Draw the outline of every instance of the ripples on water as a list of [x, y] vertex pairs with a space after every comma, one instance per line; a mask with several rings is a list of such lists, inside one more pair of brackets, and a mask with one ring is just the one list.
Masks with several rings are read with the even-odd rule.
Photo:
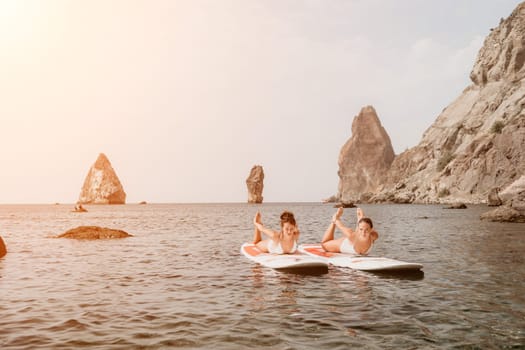
[[[239, 349], [347, 349], [351, 347], [382, 348], [525, 348], [525, 225], [480, 222], [479, 216], [487, 207], [473, 206], [465, 210], [444, 210], [439, 206], [395, 205], [364, 205], [365, 213], [371, 216], [380, 234], [373, 254], [424, 263], [424, 274], [398, 275], [380, 275], [335, 268], [322, 275], [298, 275], [261, 268], [239, 254], [240, 243], [252, 239], [252, 217], [260, 209], [265, 225], [278, 228], [278, 216], [283, 209], [293, 210], [299, 222], [302, 243], [319, 241], [335, 209], [323, 204], [270, 204], [258, 205], [236, 204], [150, 205], [91, 206], [88, 213], [72, 213], [66, 205], [0, 206], [0, 233], [7, 245], [8, 253], [0, 262], [0, 349], [153, 349], [176, 348]], [[46, 238], [80, 225], [96, 225], [122, 229], [135, 236], [124, 240], [84, 241]], [[347, 209], [342, 220], [353, 225], [355, 209]]]

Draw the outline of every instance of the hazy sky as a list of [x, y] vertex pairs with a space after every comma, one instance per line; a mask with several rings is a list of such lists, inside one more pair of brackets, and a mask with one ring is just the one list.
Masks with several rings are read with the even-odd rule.
[[108, 156], [128, 195], [127, 202], [245, 202], [247, 198], [246, 179], [253, 164], [265, 167], [264, 201], [318, 201], [338, 192], [337, 161], [340, 149], [351, 136], [351, 122], [362, 106], [373, 105], [392, 141], [396, 154], [416, 145], [440, 112], [470, 84], [469, 75], [484, 37], [516, 8], [518, 0], [302, 0], [198, 0], [146, 1], [130, 0], [48, 1], [0, 0], [0, 203], [72, 203], [77, 200], [87, 172], [101, 151]]

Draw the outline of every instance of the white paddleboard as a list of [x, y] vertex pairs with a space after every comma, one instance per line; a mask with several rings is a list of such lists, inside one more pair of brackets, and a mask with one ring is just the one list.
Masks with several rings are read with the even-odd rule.
[[257, 248], [254, 244], [248, 243], [244, 243], [240, 249], [242, 254], [249, 259], [266, 267], [277, 269], [306, 269], [311, 268], [315, 269], [322, 268], [328, 268], [328, 262], [315, 256], [301, 254], [297, 252], [294, 254], [272, 254], [263, 252]]
[[357, 255], [342, 253], [334, 253], [325, 251], [320, 244], [304, 244], [299, 246], [298, 250], [302, 253], [306, 254], [310, 256], [320, 258], [334, 266], [343, 267], [364, 271], [411, 271], [419, 270], [423, 268], [423, 264], [406, 262], [389, 258]]

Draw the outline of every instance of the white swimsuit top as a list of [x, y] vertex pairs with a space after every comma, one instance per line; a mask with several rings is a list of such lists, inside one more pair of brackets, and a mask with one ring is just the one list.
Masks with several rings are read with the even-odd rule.
[[[276, 254], [284, 254], [280, 241], [279, 243], [276, 243], [272, 240], [270, 240], [267, 246], [269, 253]], [[290, 252], [290, 254], [292, 254], [296, 252], [297, 248], [297, 243], [294, 239], [294, 243]]]
[[357, 255], [366, 255], [370, 253], [373, 247], [373, 242], [371, 245], [365, 253], [361, 254], [357, 253], [354, 248], [354, 247], [347, 237], [341, 242], [340, 247], [340, 251], [341, 253], [345, 253]]

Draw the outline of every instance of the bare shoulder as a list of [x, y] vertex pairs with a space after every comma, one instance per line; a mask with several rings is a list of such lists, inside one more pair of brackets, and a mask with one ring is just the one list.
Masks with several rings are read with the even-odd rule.
[[374, 241], [378, 239], [379, 237], [378, 232], [374, 230], [370, 233], [370, 234], [372, 238]]

